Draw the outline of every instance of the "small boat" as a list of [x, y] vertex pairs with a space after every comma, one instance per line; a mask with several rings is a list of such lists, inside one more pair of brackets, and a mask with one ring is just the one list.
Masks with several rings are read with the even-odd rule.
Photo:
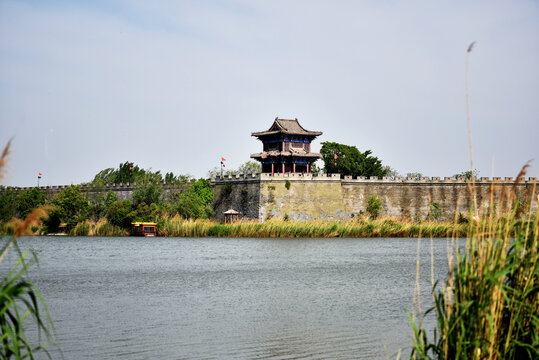
[[131, 235], [136, 236], [145, 236], [152, 237], [156, 236], [157, 223], [151, 222], [133, 222], [132, 224], [132, 228]]

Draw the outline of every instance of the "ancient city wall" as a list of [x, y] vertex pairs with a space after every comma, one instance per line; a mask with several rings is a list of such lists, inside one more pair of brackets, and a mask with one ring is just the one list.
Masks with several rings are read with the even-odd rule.
[[[463, 179], [441, 178], [404, 179], [354, 178], [347, 176], [341, 179], [339, 174], [314, 176], [307, 174], [258, 174], [230, 176], [224, 179], [212, 179], [217, 205], [215, 215], [217, 217], [230, 208], [241, 212], [244, 217], [264, 221], [271, 218], [282, 218], [287, 217], [294, 220], [311, 220], [315, 219], [344, 220], [365, 212], [369, 197], [376, 194], [382, 202], [381, 215], [405, 216], [412, 218], [426, 218], [431, 210], [433, 203], [437, 204], [442, 213], [442, 218], [453, 219], [456, 211], [466, 215], [473, 200], [470, 195], [470, 183]], [[519, 194], [535, 190], [535, 199], [539, 192], [534, 186], [537, 178], [529, 178], [515, 185], [514, 178], [480, 178], [475, 181], [478, 205], [485, 209], [493, 203], [497, 208], [501, 207], [514, 186]], [[226, 198], [222, 196], [223, 187], [228, 187]]]
[[[119, 184], [113, 184], [101, 186], [87, 185], [79, 185], [82, 193], [89, 198], [92, 199], [110, 191], [114, 192], [120, 200], [132, 200], [133, 193], [137, 185], [133, 183], [121, 183]], [[164, 181], [161, 185], [163, 186], [163, 196], [166, 198], [174, 194], [187, 187], [190, 184], [182, 185], [167, 185]], [[48, 193], [50, 198], [51, 198], [72, 185], [61, 185], [59, 186], [41, 186], [40, 189]], [[11, 189], [9, 190], [21, 191], [28, 188], [22, 187], [6, 187], [5, 190]], [[0, 189], [0, 193], [4, 190]]]
[[245, 176], [244, 175], [230, 176], [220, 179], [212, 179], [212, 184], [214, 191], [214, 200], [213, 204], [214, 212], [214, 218], [222, 221], [224, 212], [230, 209], [240, 212], [242, 217], [250, 219], [259, 219], [260, 193], [260, 174], [250, 174]]
[[[233, 209], [240, 212], [242, 217], [262, 221], [272, 218], [289, 218], [295, 220], [312, 220], [316, 219], [337, 220], [344, 220], [365, 212], [369, 197], [375, 195], [379, 197], [382, 203], [381, 215], [405, 216], [412, 218], [426, 218], [431, 210], [431, 204], [436, 203], [441, 210], [443, 218], [452, 219], [456, 212], [467, 214], [472, 200], [469, 189], [470, 183], [463, 179], [455, 180], [451, 178], [393, 179], [383, 179], [345, 176], [343, 180], [336, 174], [314, 176], [310, 174], [245, 174], [210, 179], [214, 190], [214, 219], [222, 221], [224, 212]], [[501, 208], [505, 200], [514, 187], [520, 195], [534, 191], [533, 196], [535, 200], [534, 206], [536, 211], [539, 189], [535, 186], [537, 178], [528, 178], [516, 184], [513, 178], [482, 178], [475, 180], [478, 204], [484, 209], [492, 204], [497, 208]], [[105, 192], [112, 191], [122, 200], [131, 199], [136, 185], [127, 183], [98, 187], [81, 185], [81, 191], [91, 199]], [[189, 185], [177, 186], [163, 184], [165, 197], [172, 196]], [[40, 188], [50, 193], [51, 198], [68, 186], [48, 186]], [[23, 188], [10, 188], [18, 191]]]

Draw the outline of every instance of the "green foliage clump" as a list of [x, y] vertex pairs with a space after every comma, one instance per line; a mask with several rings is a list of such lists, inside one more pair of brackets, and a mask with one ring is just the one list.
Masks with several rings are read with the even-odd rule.
[[3, 191], [0, 194], [0, 221], [8, 221], [15, 217], [22, 219], [26, 218], [30, 211], [45, 204], [47, 199], [47, 193], [36, 187], [29, 189], [24, 189], [17, 193], [15, 190], [2, 188]]
[[163, 188], [162, 186], [151, 181], [145, 181], [137, 185], [133, 193], [133, 204], [138, 205], [144, 203], [148, 206], [152, 204], [159, 204], [161, 201], [161, 196], [163, 193]]
[[324, 171], [327, 173], [339, 173], [342, 175], [375, 177], [382, 177], [386, 175], [389, 170], [383, 167], [381, 160], [374, 156], [371, 156], [372, 150], [367, 150], [362, 153], [354, 146], [345, 145], [334, 142], [323, 142], [320, 152], [322, 154], [324, 163]]
[[[256, 174], [261, 172], [262, 168], [260, 163], [256, 161], [247, 161], [239, 166], [237, 170], [230, 168], [223, 169], [223, 175], [229, 176], [227, 175], [248, 174]], [[221, 168], [217, 166], [207, 171], [207, 178], [219, 178], [221, 175]]]
[[429, 216], [432, 220], [437, 221], [441, 220], [442, 216], [442, 208], [440, 204], [435, 202], [431, 202], [429, 205]]
[[47, 194], [43, 191], [36, 187], [30, 189], [26, 189], [20, 192], [18, 196], [17, 203], [17, 211], [19, 218], [24, 219], [30, 212], [32, 210], [45, 204], [47, 198]]
[[63, 190], [54, 197], [50, 203], [54, 208], [49, 213], [48, 219], [44, 221], [46, 232], [57, 232], [61, 223], [65, 223], [68, 231], [72, 229], [80, 222], [86, 220], [89, 208], [89, 200], [82, 193], [79, 185], [71, 185]]
[[106, 217], [108, 221], [111, 225], [120, 227], [125, 228], [129, 228], [133, 219], [135, 214], [132, 213], [132, 203], [128, 200], [117, 200], [111, 204], [108, 210]]
[[369, 197], [367, 206], [366, 210], [369, 214], [371, 219], [376, 219], [379, 215], [379, 213], [381, 209], [381, 200], [375, 195], [371, 195], [373, 196]]
[[[0, 281], [0, 336], [2, 344], [0, 355], [1, 359], [21, 359], [28, 358], [33, 359], [36, 353], [40, 351], [46, 352], [46, 343], [36, 345], [31, 343], [27, 338], [25, 333], [31, 322], [41, 333], [45, 334], [48, 342], [52, 343], [51, 331], [54, 327], [44, 300], [36, 286], [27, 279], [28, 268], [37, 261], [36, 255], [28, 251], [22, 252], [17, 249], [20, 254], [17, 262], [12, 268]], [[10, 236], [7, 242], [3, 243], [1, 249], [2, 260], [6, 254], [15, 243], [16, 239]], [[32, 258], [28, 259], [28, 254], [33, 254]]]
[[241, 174], [256, 174], [261, 172], [262, 168], [261, 164], [257, 161], [247, 161], [238, 167], [238, 172]]
[[454, 180], [461, 178], [461, 179], [470, 180], [473, 178], [471, 177], [476, 177], [479, 175], [479, 171], [476, 169], [472, 170], [474, 171], [470, 170], [466, 171], [453, 175], [453, 179], [456, 179]]
[[79, 223], [70, 231], [70, 236], [88, 236], [90, 232], [91, 224], [87, 221]]
[[6, 189], [2, 186], [0, 189], [4, 191], [0, 193], [0, 221], [8, 221], [15, 217], [17, 213], [17, 194], [14, 190], [10, 189]]
[[[420, 321], [411, 316], [415, 344], [410, 358], [432, 359], [539, 359], [539, 238], [537, 230], [539, 223], [539, 211], [534, 209], [535, 194], [529, 193], [524, 202], [525, 210], [521, 209], [519, 196], [514, 188], [501, 205], [502, 214], [496, 212], [493, 207], [472, 217], [473, 208], [468, 219], [459, 213], [456, 225], [466, 229], [466, 245], [463, 250], [457, 249], [456, 260], [450, 253], [448, 278], [439, 286], [433, 283], [434, 308], [427, 311], [436, 314], [437, 326], [432, 337], [428, 336]], [[457, 243], [459, 235], [453, 235], [452, 244]], [[416, 281], [416, 288], [419, 292], [419, 275]], [[523, 217], [520, 211], [528, 215]]]
[[[210, 182], [206, 179], [199, 179], [190, 186], [186, 192], [179, 193], [175, 205], [176, 212], [185, 219], [207, 218], [213, 214], [213, 210], [210, 203], [213, 201], [213, 191]], [[231, 183], [229, 187], [232, 187]], [[226, 183], [225, 188], [226, 190]]]
[[406, 177], [410, 179], [419, 180], [423, 177], [423, 174], [419, 172], [411, 172], [406, 174]]
[[289, 190], [291, 186], [291, 182], [288, 180], [286, 180], [285, 185], [286, 189]]

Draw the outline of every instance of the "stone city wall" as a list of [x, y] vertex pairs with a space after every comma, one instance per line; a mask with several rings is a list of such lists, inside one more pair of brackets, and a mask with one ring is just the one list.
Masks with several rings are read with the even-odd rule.
[[[441, 178], [436, 177], [419, 179], [389, 178], [378, 179], [361, 177], [355, 178], [348, 176], [341, 179], [339, 174], [334, 174], [314, 176], [310, 174], [259, 174], [230, 176], [223, 179], [212, 179], [216, 201], [219, 205], [215, 212], [216, 218], [230, 208], [241, 212], [244, 217], [262, 221], [272, 218], [284, 218], [287, 214], [290, 219], [299, 220], [325, 219], [330, 220], [343, 220], [365, 212], [369, 197], [376, 194], [382, 203], [381, 215], [404, 216], [414, 218], [426, 218], [433, 203], [438, 204], [443, 218], [452, 219], [457, 211], [466, 215], [473, 200], [470, 195], [470, 182], [463, 179]], [[534, 200], [538, 197], [538, 190], [535, 186], [536, 178], [529, 178], [515, 185], [513, 178], [495, 178], [491, 179], [483, 177], [475, 181], [478, 205], [485, 209], [493, 202], [496, 207], [500, 207], [514, 187], [519, 194], [529, 191], [535, 191]], [[220, 195], [225, 187], [228, 198]], [[537, 200], [533, 206], [537, 209]], [[226, 198], [226, 205], [222, 204]]]
[[[353, 177], [345, 176], [342, 180], [339, 174], [323, 174], [316, 176], [309, 174], [240, 174], [211, 180], [214, 191], [214, 219], [223, 221], [223, 212], [232, 209], [240, 212], [242, 217], [262, 221], [272, 218], [283, 218], [287, 215], [292, 220], [313, 220], [317, 219], [344, 220], [365, 212], [369, 197], [376, 194], [382, 203], [381, 215], [404, 216], [414, 218], [425, 218], [429, 213], [432, 203], [438, 204], [444, 218], [451, 220], [457, 211], [466, 215], [473, 200], [470, 196], [470, 183], [463, 179], [442, 178], [403, 179]], [[513, 178], [482, 178], [475, 180], [478, 204], [484, 209], [493, 204], [499, 208], [515, 186], [518, 194], [534, 191], [534, 210], [537, 210], [537, 198], [539, 191], [535, 186], [537, 178], [528, 178], [516, 184]], [[98, 187], [81, 184], [81, 190], [88, 198], [93, 198], [104, 192], [113, 191], [122, 200], [131, 200], [136, 185], [127, 183]], [[186, 187], [163, 184], [165, 197], [172, 196]], [[52, 197], [68, 186], [47, 186], [40, 188], [48, 193]], [[3, 189], [21, 190], [25, 188], [8, 187]]]
[[[122, 183], [118, 184], [113, 184], [101, 186], [87, 185], [79, 185], [82, 193], [86, 196], [91, 199], [110, 191], [114, 192], [120, 200], [132, 200], [134, 190], [136, 189], [137, 184], [133, 183]], [[41, 186], [40, 190], [47, 192], [50, 198], [51, 198], [72, 185], [60, 185], [58, 186]], [[166, 197], [178, 192], [189, 185], [168, 185], [164, 182], [160, 183], [164, 187], [163, 196]], [[0, 193], [5, 190], [10, 190], [21, 191], [27, 189], [31, 189], [34, 187], [7, 187], [0, 189]]]

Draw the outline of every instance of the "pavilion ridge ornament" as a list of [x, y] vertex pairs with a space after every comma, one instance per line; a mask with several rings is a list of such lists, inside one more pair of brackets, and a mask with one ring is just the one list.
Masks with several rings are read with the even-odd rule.
[[250, 135], [257, 137], [263, 144], [263, 151], [259, 153], [251, 154], [251, 158], [261, 162], [262, 168], [262, 173], [300, 173], [310, 173], [313, 163], [318, 159], [322, 158], [321, 154], [311, 152], [311, 142], [323, 132], [306, 130], [300, 125], [297, 119], [292, 120], [284, 119], [280, 119], [277, 117], [272, 125], [267, 131], [258, 132], [254, 132]]

